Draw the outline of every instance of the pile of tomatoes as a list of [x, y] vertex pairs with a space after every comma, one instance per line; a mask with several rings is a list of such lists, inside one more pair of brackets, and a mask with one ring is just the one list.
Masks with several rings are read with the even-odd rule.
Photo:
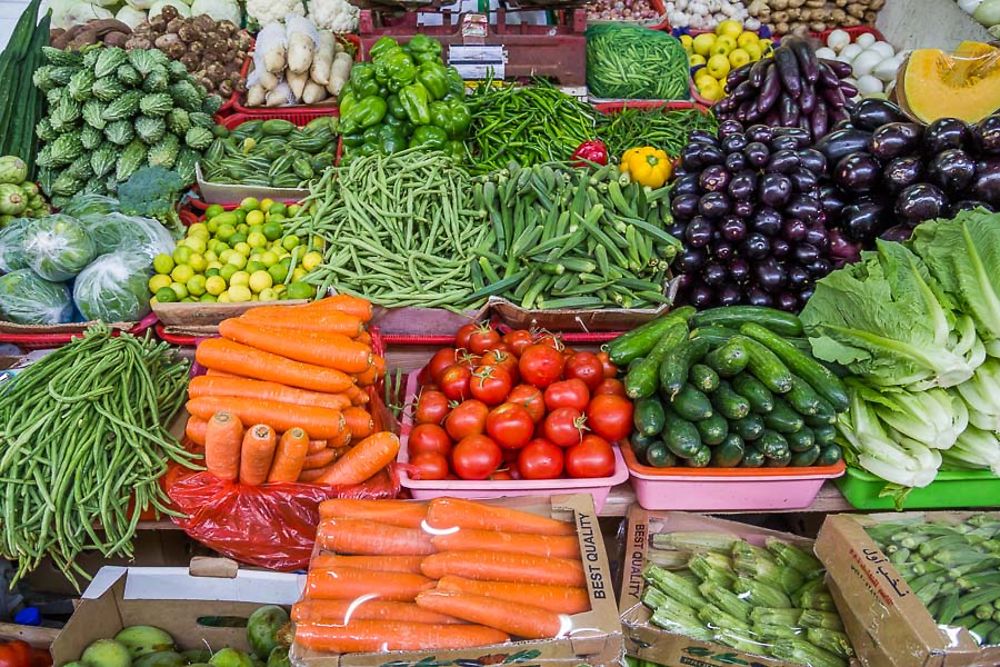
[[616, 467], [613, 444], [626, 439], [632, 431], [633, 407], [606, 354], [571, 350], [556, 335], [516, 329], [503, 334], [485, 323], [464, 325], [456, 335], [454, 346], [439, 350], [421, 371], [421, 387], [413, 411], [413, 425], [407, 444], [412, 477], [424, 480], [447, 479], [482, 480], [514, 479], [595, 478], [612, 476]]

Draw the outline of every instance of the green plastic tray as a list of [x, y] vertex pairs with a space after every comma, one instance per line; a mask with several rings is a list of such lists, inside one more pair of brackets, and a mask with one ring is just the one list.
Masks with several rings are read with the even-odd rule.
[[[924, 509], [1000, 507], [1000, 479], [989, 471], [944, 471], [939, 473], [935, 481], [926, 487], [913, 489], [903, 502], [903, 509]], [[833, 480], [853, 508], [868, 510], [894, 510], [895, 505], [892, 497], [879, 497], [879, 493], [885, 485], [885, 481], [863, 470], [848, 466], [845, 476]]]

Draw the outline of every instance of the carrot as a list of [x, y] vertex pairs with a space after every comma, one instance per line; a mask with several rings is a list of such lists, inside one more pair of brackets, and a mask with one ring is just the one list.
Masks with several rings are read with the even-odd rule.
[[351, 443], [352, 439], [351, 431], [346, 426], [346, 419], [345, 422], [345, 428], [339, 435], [326, 441], [326, 446], [331, 449], [338, 449], [346, 447]]
[[359, 386], [365, 387], [374, 385], [382, 375], [378, 373], [377, 368], [373, 365], [367, 369], [359, 373], [357, 373], [353, 376]]
[[368, 570], [347, 567], [329, 568], [317, 568], [311, 567], [308, 573], [304, 595], [311, 598], [352, 600], [362, 596], [367, 596], [385, 600], [412, 601], [417, 594], [434, 586], [434, 581], [419, 574], [394, 572], [379, 572], [377, 576]]
[[367, 480], [395, 459], [398, 453], [400, 445], [398, 437], [391, 432], [383, 431], [374, 434], [363, 440], [353, 447], [343, 456], [339, 458], [328, 474], [320, 478], [316, 482], [335, 486], [358, 484]]
[[330, 309], [348, 314], [353, 315], [365, 322], [371, 321], [373, 313], [372, 303], [365, 299], [347, 294], [339, 294], [316, 301], [312, 304], [315, 309]]
[[557, 613], [574, 614], [589, 611], [591, 607], [587, 590], [580, 587], [574, 587], [490, 581], [479, 581], [446, 575], [437, 582], [436, 590], [464, 593], [532, 605]]
[[321, 625], [308, 623], [295, 625], [295, 641], [305, 647], [314, 650], [334, 653], [377, 652], [396, 650], [433, 650], [458, 649], [499, 644], [509, 641], [509, 635], [494, 629], [476, 625], [432, 624], [374, 620], [355, 620], [344, 626]]
[[426, 517], [427, 509], [427, 503], [403, 500], [374, 500], [332, 499], [321, 502], [319, 506], [320, 519], [342, 518], [365, 519], [397, 526], [413, 528], [419, 528]]
[[488, 530], [562, 536], [576, 535], [575, 526], [571, 523], [560, 521], [530, 513], [456, 498], [441, 497], [431, 501], [428, 513], [428, 524], [439, 529], [446, 529], [455, 527]]
[[185, 428], [185, 434], [190, 441], [204, 448], [206, 439], [207, 421], [203, 419], [194, 416], [190, 416], [187, 421]]
[[580, 545], [576, 536], [556, 536], [471, 529], [462, 529], [450, 533], [433, 537], [434, 546], [440, 551], [485, 550], [501, 552], [534, 554], [533, 555], [581, 560]]
[[188, 386], [189, 398], [198, 398], [208, 396], [230, 396], [253, 399], [270, 400], [279, 402], [335, 409], [343, 409], [352, 405], [349, 397], [342, 393], [335, 394], [309, 391], [272, 382], [233, 377], [219, 377], [213, 374], [192, 378]]
[[411, 602], [386, 601], [369, 599], [349, 600], [328, 600], [304, 599], [292, 606], [291, 620], [297, 623], [315, 623], [325, 625], [340, 626], [353, 621], [366, 620], [404, 621], [411, 623], [442, 624], [458, 624], [463, 622], [449, 616], [424, 609]]
[[242, 444], [239, 479], [240, 483], [252, 486], [259, 485], [266, 481], [268, 476], [275, 453], [277, 441], [275, 432], [271, 427], [265, 424], [257, 424], [246, 431]]
[[360, 407], [352, 406], [343, 410], [342, 412], [349, 430], [353, 439], [361, 440], [371, 435], [374, 429], [374, 424], [371, 414], [366, 410]]
[[297, 331], [312, 331], [324, 333], [335, 333], [351, 337], [357, 336], [362, 330], [362, 320], [355, 316], [336, 311], [310, 313], [306, 311], [298, 310], [303, 306], [272, 306], [270, 307], [258, 307], [248, 310], [238, 318], [248, 323], [283, 329], [289, 329]]
[[537, 607], [521, 603], [462, 593], [439, 591], [427, 591], [419, 594], [416, 599], [417, 605], [426, 609], [453, 616], [472, 623], [487, 625], [512, 635], [528, 639], [541, 639], [561, 636], [572, 627], [567, 617], [565, 623], [559, 614]]
[[333, 463], [337, 457], [337, 451], [334, 449], [324, 449], [312, 454], [308, 454], [305, 458], [302, 468], [303, 471], [308, 470], [313, 470], [319, 468], [323, 468]]
[[243, 426], [238, 416], [228, 411], [222, 410], [200, 415], [202, 419], [208, 419], [205, 436], [205, 461], [207, 469], [218, 478], [234, 482], [238, 477], [240, 465], [240, 458], [243, 436]]
[[424, 555], [431, 554], [435, 551], [428, 534], [418, 529], [390, 525], [362, 519], [337, 518], [321, 520], [317, 531], [316, 542], [322, 548], [341, 554], [374, 555]]
[[332, 465], [332, 464], [323, 467], [307, 470], [303, 469], [298, 478], [298, 482], [303, 483], [313, 483], [329, 471]]
[[245, 422], [270, 424], [275, 429], [282, 432], [298, 427], [306, 431], [312, 439], [336, 438], [347, 427], [341, 412], [333, 409], [289, 404], [265, 400], [253, 400], [234, 397], [214, 397], [210, 396], [189, 400], [186, 405], [189, 413], [202, 418], [207, 418], [221, 410], [228, 410]]
[[332, 393], [343, 392], [354, 385], [349, 375], [340, 371], [298, 361], [260, 350], [222, 338], [210, 338], [200, 343], [196, 350], [196, 360], [203, 366], [256, 379], [277, 382], [309, 390]]
[[267, 478], [267, 482], [295, 482], [302, 470], [310, 444], [308, 436], [302, 428], [293, 428], [283, 434], [278, 444], [273, 463]]
[[582, 565], [579, 561], [531, 555], [479, 550], [451, 551], [433, 554], [424, 559], [421, 568], [424, 574], [433, 579], [451, 575], [477, 580], [502, 581], [580, 587], [585, 586], [585, 577]]
[[234, 374], [214, 369], [206, 369], [205, 373], [204, 375], [209, 377], [232, 378], [236, 378], [241, 376]]
[[327, 449], [328, 440], [308, 440], [307, 450], [307, 454], [314, 454]]
[[353, 339], [359, 342], [364, 344], [371, 345], [372, 341], [371, 336], [368, 332], [363, 330]]
[[407, 572], [415, 574], [421, 574], [420, 566], [423, 556], [349, 556], [323, 553], [315, 556], [310, 563], [310, 568], [337, 567], [349, 567], [374, 571], [397, 572]]
[[364, 405], [368, 403], [370, 399], [368, 393], [363, 389], [357, 386], [351, 385], [353, 386], [344, 391], [354, 405]]
[[234, 318], [220, 322], [219, 333], [226, 338], [259, 349], [299, 361], [342, 371], [346, 373], [361, 373], [372, 366], [372, 355], [370, 347], [341, 334], [301, 331], [268, 327]]

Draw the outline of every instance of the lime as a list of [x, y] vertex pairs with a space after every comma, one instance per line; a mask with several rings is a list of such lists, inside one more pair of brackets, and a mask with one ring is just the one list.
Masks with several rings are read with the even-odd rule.
[[246, 217], [247, 211], [238, 208], [231, 212], [236, 216], [238, 223], [243, 223]]
[[280, 296], [281, 294], [287, 290], [287, 286], [283, 284], [278, 284], [274, 285], [273, 290]]
[[159, 274], [169, 274], [174, 267], [175, 263], [173, 258], [169, 255], [161, 253], [154, 258], [153, 263], [154, 270]]
[[235, 250], [231, 249], [226, 249], [219, 254], [219, 260], [223, 263], [227, 263], [232, 256], [238, 254]]
[[292, 235], [288, 235], [290, 236], [285, 236], [282, 240], [282, 245], [286, 250], [290, 251], [294, 248], [299, 245], [300, 241], [299, 237]]
[[224, 224], [219, 226], [215, 233], [217, 238], [222, 241], [228, 241], [236, 232], [234, 225]]
[[287, 211], [287, 215], [291, 217], [296, 216], [301, 209], [301, 206], [298, 204], [293, 204], [288, 207]]
[[204, 293], [199, 299], [200, 302], [216, 302], [217, 299], [216, 296], [208, 293]]
[[264, 198], [260, 200], [259, 209], [264, 212], [268, 212], [275, 203], [273, 199], [268, 198]]
[[186, 282], [187, 289], [190, 295], [199, 296], [205, 293], [207, 281], [204, 275], [195, 275]]
[[261, 254], [259, 260], [266, 268], [268, 268], [275, 264], [278, 260], [277, 254], [272, 251], [268, 250]]
[[206, 209], [205, 214], [205, 219], [210, 219], [225, 212], [223, 206], [216, 204], [212, 204]]
[[166, 275], [158, 274], [150, 278], [148, 284], [151, 293], [156, 294], [162, 289], [169, 286], [172, 281], [170, 277]]
[[179, 283], [185, 283], [195, 274], [194, 270], [191, 266], [182, 264], [175, 267], [170, 276], [175, 281]]
[[217, 255], [221, 255], [221, 253], [230, 248], [229, 244], [220, 240], [214, 239], [208, 243], [208, 249], [214, 251]]
[[239, 242], [234, 245], [233, 248], [238, 254], [248, 257], [251, 251], [251, 247], [248, 243], [244, 242]]
[[237, 267], [237, 269], [241, 269], [245, 267], [247, 262], [247, 258], [243, 255], [234, 252], [234, 254], [229, 257], [227, 261], [228, 264], [233, 265]]
[[221, 261], [217, 260], [209, 262], [206, 267], [206, 273], [214, 270], [217, 275], [218, 271], [225, 265]]
[[206, 269], [205, 274], [206, 277], [220, 276], [220, 267], [210, 267]]
[[174, 250], [172, 256], [173, 259], [176, 264], [186, 264], [192, 252], [192, 250], [186, 246], [177, 246]]
[[262, 270], [266, 270], [267, 267], [261, 262], [257, 260], [249, 260], [246, 266], [245, 270], [251, 274]]
[[209, 235], [209, 231], [206, 222], [199, 222], [191, 225], [187, 230], [187, 236], [204, 236]]
[[247, 242], [251, 247], [262, 247], [267, 244], [267, 240], [264, 234], [259, 232], [252, 232], [248, 235]]
[[207, 247], [206, 241], [198, 236], [193, 236], [185, 239], [181, 242], [195, 253], [202, 254], [206, 251]]
[[259, 270], [250, 275], [249, 282], [249, 286], [252, 291], [258, 293], [273, 286], [273, 281], [272, 276], [267, 271]]
[[319, 252], [313, 251], [305, 254], [300, 265], [307, 271], [311, 271], [317, 267], [322, 263], [323, 259], [322, 255]]
[[247, 302], [251, 300], [252, 294], [249, 288], [244, 285], [238, 285], [236, 286], [230, 286], [226, 293], [227, 293], [231, 302]]
[[316, 295], [315, 287], [306, 283], [300, 282], [292, 282], [288, 287], [285, 293], [288, 299], [311, 299]]
[[169, 303], [178, 301], [179, 298], [173, 289], [169, 286], [157, 290], [155, 297], [160, 303]]
[[246, 242], [247, 238], [247, 233], [238, 231], [228, 239], [228, 243], [232, 246], [235, 247], [236, 244]]
[[248, 272], [240, 270], [235, 273], [230, 277], [229, 282], [230, 287], [236, 285], [240, 285], [245, 286], [249, 285], [250, 278], [250, 274]]
[[190, 296], [189, 296], [182, 299], [181, 298], [181, 302], [188, 303], [196, 302], [196, 299]]
[[282, 236], [283, 230], [282, 225], [277, 222], [269, 222], [263, 226], [263, 233], [268, 241], [276, 241]]
[[201, 273], [206, 269], [208, 260], [203, 255], [195, 253], [191, 255], [188, 262], [188, 266], [197, 273]]
[[313, 235], [310, 240], [309, 246], [311, 250], [323, 251], [326, 247], [326, 240], [322, 237], [317, 235]]
[[256, 198], [252, 197], [247, 197], [239, 202], [239, 208], [247, 211], [251, 211], [260, 208], [260, 202]]
[[231, 302], [228, 292], [223, 292], [217, 296], [217, 303], [227, 303]]
[[283, 283], [288, 274], [288, 267], [280, 263], [271, 265], [267, 270], [272, 277], [275, 283]]
[[186, 286], [179, 282], [173, 282], [169, 287], [175, 294], [178, 299], [182, 299], [188, 296], [188, 292]]
[[225, 280], [220, 276], [213, 276], [206, 279], [205, 288], [208, 294], [217, 296], [225, 291], [227, 286]]
[[224, 280], [228, 281], [234, 273], [240, 270], [239, 267], [229, 263], [225, 263], [218, 273]]
[[253, 210], [248, 213], [246, 219], [246, 224], [251, 225], [258, 225], [263, 224], [265, 217], [263, 212], [259, 210]]
[[211, 250], [207, 250], [204, 254], [204, 259], [205, 257], [206, 262], [210, 263], [218, 261], [218, 256], [215, 252]]
[[300, 281], [307, 275], [307, 271], [300, 267], [296, 267], [292, 273], [292, 281], [295, 282]]
[[279, 296], [275, 290], [271, 288], [266, 288], [260, 292], [258, 296], [260, 301], [274, 301], [278, 300]]
[[221, 224], [214, 218], [210, 219], [206, 222], [206, 226], [209, 232], [214, 235], [217, 231]]
[[271, 222], [275, 222], [280, 223], [287, 219], [283, 214], [269, 214], [267, 219]]
[[244, 222], [242, 222], [236, 226], [237, 233], [241, 233], [246, 234], [249, 232], [249, 225]]
[[283, 215], [287, 215], [288, 207], [284, 203], [280, 202], [274, 202], [267, 210], [268, 213], [272, 215], [278, 214]]

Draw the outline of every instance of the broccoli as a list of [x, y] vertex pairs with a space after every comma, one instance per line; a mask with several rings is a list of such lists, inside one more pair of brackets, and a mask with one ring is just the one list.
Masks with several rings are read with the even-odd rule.
[[121, 210], [124, 214], [154, 218], [160, 221], [178, 237], [183, 230], [181, 222], [176, 209], [176, 205], [186, 184], [177, 172], [158, 166], [147, 166], [139, 169], [126, 181], [119, 185], [118, 194]]

